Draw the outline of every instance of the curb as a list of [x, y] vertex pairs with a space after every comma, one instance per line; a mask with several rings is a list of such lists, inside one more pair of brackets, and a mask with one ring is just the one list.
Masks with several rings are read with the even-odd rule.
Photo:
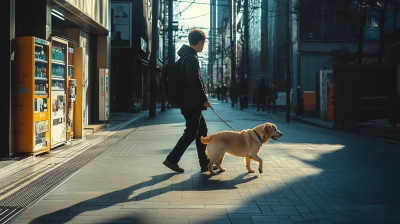
[[315, 126], [324, 128], [334, 130], [341, 131], [340, 129], [336, 129], [330, 126], [316, 123], [309, 121], [303, 119], [298, 117], [294, 117], [290, 118], [294, 121], [308, 124]]
[[383, 141], [394, 144], [399, 144], [400, 146], [400, 139], [396, 139], [386, 138], [385, 136], [381, 136], [368, 134], [362, 133], [355, 131], [340, 129], [312, 122], [296, 117], [292, 117], [292, 120], [303, 123], [319, 127], [336, 131], [338, 131], [351, 134], [355, 134], [361, 136], [367, 137]]

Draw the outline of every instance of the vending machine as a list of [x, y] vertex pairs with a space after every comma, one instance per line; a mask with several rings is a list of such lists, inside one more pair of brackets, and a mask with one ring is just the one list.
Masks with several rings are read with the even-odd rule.
[[66, 115], [67, 122], [66, 120], [67, 126], [67, 140], [71, 140], [74, 136], [73, 128], [74, 118], [73, 116], [74, 112], [74, 108], [76, 97], [76, 80], [74, 74], [74, 49], [69, 47], [68, 50], [68, 65], [67, 86], [67, 117]]
[[110, 110], [109, 105], [109, 70], [105, 68], [101, 68], [100, 70], [99, 68], [99, 120], [101, 121], [105, 121], [109, 120], [109, 114]]
[[15, 117], [15, 148], [17, 152], [31, 153], [35, 155], [50, 151], [51, 144], [50, 139], [51, 128], [50, 123], [50, 83], [49, 79], [51, 66], [50, 61], [51, 51], [50, 53], [51, 46], [50, 42], [34, 37], [29, 36], [25, 37], [19, 37], [15, 39], [15, 51], [16, 75], [13, 80], [13, 84], [15, 97], [14, 109]]
[[68, 61], [67, 53], [68, 47], [68, 42], [64, 40], [54, 37], [52, 37], [52, 51], [51, 64], [52, 68], [51, 77], [51, 109], [50, 113], [51, 123], [51, 148], [61, 145], [66, 143], [67, 139], [67, 122], [66, 118], [67, 108], [67, 103], [66, 98], [67, 92], [67, 81]]

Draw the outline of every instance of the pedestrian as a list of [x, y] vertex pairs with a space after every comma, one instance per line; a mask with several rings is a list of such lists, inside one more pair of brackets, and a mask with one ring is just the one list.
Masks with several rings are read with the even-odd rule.
[[217, 85], [216, 92], [217, 98], [219, 102], [221, 94], [221, 89], [220, 85]]
[[276, 101], [278, 98], [278, 96], [276, 88], [274, 84], [271, 84], [270, 89], [269, 87], [268, 98], [268, 113], [270, 113], [270, 105], [272, 102], [273, 106], [273, 113], [277, 112], [276, 111]]
[[186, 122], [186, 128], [183, 134], [167, 157], [163, 164], [175, 172], [183, 173], [184, 169], [179, 166], [178, 163], [186, 150], [195, 139], [201, 173], [208, 171], [208, 167], [209, 161], [205, 152], [206, 146], [199, 140], [203, 136], [207, 136], [208, 129], [207, 128], [206, 122], [202, 114], [202, 110], [207, 110], [211, 105], [206, 95], [198, 60], [197, 53], [202, 52], [206, 40], [206, 36], [204, 32], [194, 28], [188, 35], [190, 46], [184, 45], [179, 49], [178, 54], [181, 58], [185, 57], [184, 63], [182, 66], [182, 71], [184, 79], [186, 91], [182, 93], [183, 101], [180, 107], [181, 112]]
[[226, 100], [226, 96], [228, 88], [227, 88], [226, 84], [223, 84], [221, 87], [221, 101], [223, 104], [224, 100]]
[[267, 85], [265, 79], [266, 78], [262, 78], [258, 88], [258, 94], [257, 111], [261, 110], [260, 109], [260, 106], [262, 106], [262, 109], [264, 112], [265, 108], [266, 101], [267, 95]]
[[238, 84], [237, 83], [233, 84], [233, 82], [230, 87], [230, 92], [229, 90], [230, 94], [231, 102], [231, 107], [236, 107], [238, 94], [237, 89]]

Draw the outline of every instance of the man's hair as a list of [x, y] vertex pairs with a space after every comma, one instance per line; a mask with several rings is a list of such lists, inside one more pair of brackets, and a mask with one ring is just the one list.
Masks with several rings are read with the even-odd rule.
[[188, 41], [189, 39], [190, 46], [193, 46], [197, 44], [201, 41], [204, 41], [206, 38], [206, 36], [204, 32], [198, 29], [193, 29], [189, 32], [188, 37]]

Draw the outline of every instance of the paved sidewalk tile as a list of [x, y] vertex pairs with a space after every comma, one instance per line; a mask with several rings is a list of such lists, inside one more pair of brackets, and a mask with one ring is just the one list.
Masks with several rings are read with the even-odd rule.
[[[226, 155], [222, 164], [226, 171], [213, 176], [200, 172], [195, 142], [189, 146], [178, 164], [186, 170], [181, 174], [175, 173], [165, 167], [162, 163], [181, 135], [185, 127], [183, 118], [178, 109], [169, 109], [152, 119], [145, 117], [140, 120], [144, 122], [136, 129], [133, 124], [125, 126], [126, 135], [58, 187], [18, 216], [13, 223], [147, 223], [155, 224], [176, 223], [194, 224], [225, 223], [328, 223], [400, 223], [400, 185], [398, 175], [400, 168], [400, 150], [394, 145], [374, 139], [342, 133], [294, 122], [286, 123], [283, 113], [269, 114], [265, 112], [257, 112], [253, 106], [242, 111], [237, 107], [211, 100], [215, 112], [233, 127], [240, 130], [252, 128], [266, 122], [273, 122], [285, 135], [278, 141], [271, 140], [262, 146], [259, 155], [263, 159], [264, 173], [247, 173], [243, 158]], [[204, 114], [210, 134], [229, 129], [211, 110], [206, 110]], [[257, 171], [257, 162], [251, 161], [251, 167]]]

